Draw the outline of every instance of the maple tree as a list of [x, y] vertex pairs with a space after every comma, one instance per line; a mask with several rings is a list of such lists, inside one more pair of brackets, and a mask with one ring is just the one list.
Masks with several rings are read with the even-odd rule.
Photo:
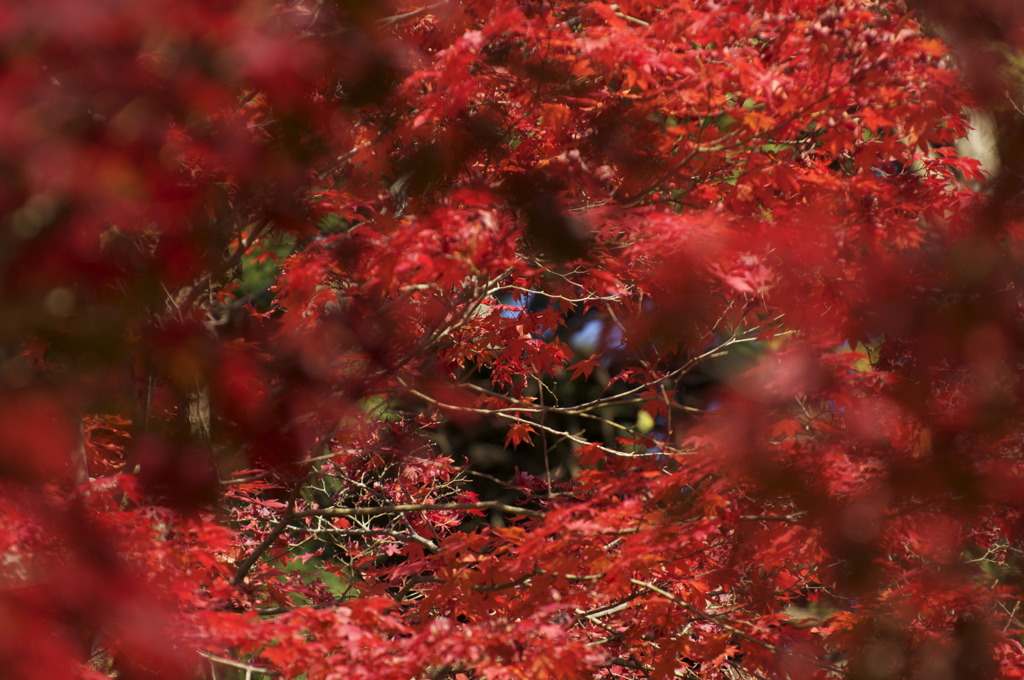
[[[1024, 676], [1021, 361], [1022, 34], [1024, 17], [1013, 1], [930, 2], [916, 10], [891, 0], [674, 0], [670, 2], [412, 2], [55, 0], [0, 7], [0, 209], [0, 668], [6, 678], [52, 678], [972, 678]], [[970, 107], [994, 116], [1001, 169], [991, 177], [953, 145], [967, 134]]]

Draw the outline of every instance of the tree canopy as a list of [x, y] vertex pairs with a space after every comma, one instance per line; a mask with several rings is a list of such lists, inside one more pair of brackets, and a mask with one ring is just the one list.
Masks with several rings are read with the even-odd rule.
[[[1024, 10], [1011, 1], [789, 0], [561, 1], [53, 0], [0, 7], [0, 633], [0, 668], [5, 678], [408, 680], [751, 678], [1024, 678], [1024, 507], [1024, 224]], [[957, 148], [977, 110], [993, 119], [999, 167], [987, 169]]]

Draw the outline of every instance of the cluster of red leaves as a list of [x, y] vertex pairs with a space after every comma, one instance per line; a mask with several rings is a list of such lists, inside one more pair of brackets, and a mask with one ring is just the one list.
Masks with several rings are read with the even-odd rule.
[[[962, 66], [901, 2], [881, 0], [692, 0], [619, 2], [153, 2], [53, 3], [0, 7], [0, 580], [0, 667], [5, 677], [489, 678], [1023, 677], [1024, 512], [1019, 214], [1022, 185], [1019, 53], [1024, 16], [1008, 2], [937, 3], [929, 9]], [[969, 105], [993, 110], [1004, 169], [986, 193], [979, 163], [956, 153]], [[487, 428], [498, 428], [518, 470], [504, 480], [472, 466]], [[746, 368], [726, 374], [712, 396], [694, 403], [687, 378], [747, 348]], [[480, 478], [502, 488], [493, 498], [476, 494]]]

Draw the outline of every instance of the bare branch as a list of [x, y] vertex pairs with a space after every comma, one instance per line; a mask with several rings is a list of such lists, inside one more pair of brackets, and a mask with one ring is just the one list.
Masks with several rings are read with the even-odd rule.
[[290, 494], [284, 514], [267, 536], [247, 558], [241, 562], [231, 582], [233, 586], [238, 587], [254, 565], [273, 544], [295, 517], [295, 504], [303, 484], [298, 484]]
[[496, 501], [479, 501], [481, 502], [424, 504], [404, 504], [385, 506], [349, 508], [335, 507], [302, 511], [292, 513], [290, 519], [299, 519], [309, 517], [329, 517], [372, 516], [421, 511], [470, 510], [496, 509], [509, 514], [522, 515], [542, 519], [546, 516], [543, 512], [509, 505]]
[[278, 677], [277, 673], [270, 669], [241, 662], [200, 651], [197, 651], [198, 655], [209, 660], [213, 663], [246, 671], [247, 678], [252, 673], [258, 673]]
[[442, 5], [447, 4], [447, 0], [442, 0], [441, 2], [437, 2], [415, 9], [379, 19], [378, 23], [384, 26], [393, 25], [427, 12]]

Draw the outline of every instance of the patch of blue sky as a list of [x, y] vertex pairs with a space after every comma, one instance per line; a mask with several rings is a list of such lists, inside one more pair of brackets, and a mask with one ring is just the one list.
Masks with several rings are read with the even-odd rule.
[[516, 319], [522, 316], [525, 312], [533, 294], [520, 293], [516, 293], [503, 298], [501, 301], [503, 308], [500, 313], [500, 317], [508, 319]]
[[[623, 335], [621, 330], [617, 325], [611, 324], [609, 319], [602, 317], [596, 317], [585, 322], [569, 339], [571, 345], [579, 354], [592, 354], [617, 349], [623, 346]], [[605, 357], [602, 361], [609, 359]]]

